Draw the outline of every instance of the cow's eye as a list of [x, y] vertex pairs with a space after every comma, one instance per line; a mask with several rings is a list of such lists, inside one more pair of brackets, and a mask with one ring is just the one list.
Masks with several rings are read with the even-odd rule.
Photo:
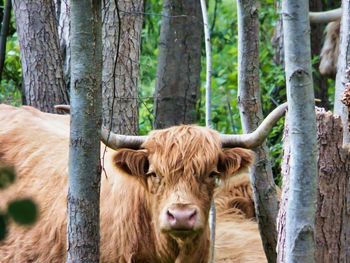
[[218, 176], [219, 174], [220, 173], [214, 171], [210, 173], [208, 177], [210, 178], [214, 178]]
[[151, 172], [153, 173], [148, 173], [147, 176], [150, 177], [157, 178], [157, 177], [156, 173], [155, 173]]

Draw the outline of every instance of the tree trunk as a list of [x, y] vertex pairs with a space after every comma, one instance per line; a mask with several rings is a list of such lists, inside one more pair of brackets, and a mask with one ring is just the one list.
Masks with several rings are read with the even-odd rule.
[[99, 262], [99, 211], [100, 177], [101, 173], [100, 160], [100, 145], [101, 109], [102, 62], [101, 13], [101, 0], [71, 0], [71, 54], [72, 58], [71, 71], [71, 122], [69, 164], [68, 196], [67, 241], [67, 262]]
[[[337, 72], [335, 92], [334, 113], [341, 116], [343, 127], [348, 127], [348, 121], [349, 123], [348, 114], [348, 108], [341, 101], [342, 96], [346, 88], [345, 84], [350, 82], [349, 74], [347, 72], [350, 68], [350, 5], [349, 1], [342, 0], [342, 13], [340, 31], [339, 58], [338, 56]], [[350, 143], [350, 133], [349, 129], [344, 128], [343, 141], [343, 145]]]
[[[238, 85], [238, 100], [244, 133], [249, 133], [254, 131], [263, 120], [259, 83], [259, 59], [258, 42], [259, 38], [258, 29], [258, 12], [256, 4], [256, 0], [237, 0], [238, 10]], [[276, 262], [276, 240], [277, 236], [276, 227], [276, 221], [278, 210], [278, 205], [273, 176], [266, 142], [263, 145], [254, 149], [256, 163], [250, 170], [256, 208], [256, 212], [265, 252], [269, 262]]]
[[[317, 108], [317, 123], [318, 145], [319, 154], [318, 163], [319, 179], [317, 195], [317, 206], [315, 227], [316, 237], [316, 245], [315, 262], [330, 263], [345, 263], [350, 261], [349, 249], [350, 245], [350, 219], [349, 200], [350, 158], [350, 152], [342, 147], [342, 128], [341, 119], [329, 112], [326, 112], [322, 109]], [[290, 152], [290, 145], [289, 141], [290, 133], [287, 125], [284, 132], [283, 159], [282, 169], [283, 181], [283, 188], [281, 204], [278, 220], [278, 262], [282, 263], [286, 262], [285, 253], [285, 241], [286, 205], [288, 198], [289, 180], [290, 164], [289, 166]]]
[[25, 96], [27, 104], [46, 112], [57, 112], [54, 108], [54, 104], [69, 104], [67, 88], [63, 80], [62, 61], [59, 51], [57, 25], [53, 1], [45, 1], [13, 0], [13, 7], [15, 16], [21, 56], [23, 80], [24, 84]]
[[138, 86], [140, 49], [142, 22], [143, 0], [135, 1], [119, 1], [118, 11], [114, 1], [106, 1], [102, 11], [103, 17], [103, 28], [102, 32], [103, 36], [103, 84], [102, 88], [103, 96], [103, 125], [114, 132], [121, 134], [138, 135]]
[[165, 0], [163, 6], [158, 60], [157, 79], [154, 107], [154, 128], [163, 128], [182, 123], [194, 123], [196, 119], [195, 106], [199, 96], [201, 59], [201, 48], [203, 31], [202, 28], [202, 16], [201, 12], [200, 1], [172, 0]]
[[315, 230], [315, 211], [317, 180], [317, 156], [316, 133], [316, 120], [314, 108], [314, 94], [312, 78], [310, 46], [310, 29], [308, 12], [309, 12], [308, 2], [304, 0], [282, 0], [282, 9], [284, 34], [285, 62], [287, 89], [287, 94], [289, 113], [288, 124], [291, 130], [290, 135], [291, 152], [290, 167], [290, 178], [289, 201], [287, 205], [286, 228], [286, 262], [314, 262], [315, 244], [314, 236]]
[[58, 23], [59, 48], [62, 59], [62, 66], [63, 70], [64, 82], [68, 88], [70, 84], [70, 65], [71, 61], [70, 48], [70, 42], [69, 38], [70, 32], [70, 1], [64, 0], [56, 0], [56, 16]]

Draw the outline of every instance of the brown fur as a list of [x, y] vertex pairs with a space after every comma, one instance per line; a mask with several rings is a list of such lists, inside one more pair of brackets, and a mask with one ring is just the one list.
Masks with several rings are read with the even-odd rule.
[[[207, 222], [210, 203], [214, 189], [214, 180], [208, 175], [215, 171], [223, 181], [234, 172], [245, 168], [252, 160], [252, 156], [248, 150], [236, 148], [222, 151], [216, 131], [195, 126], [179, 126], [173, 128], [151, 132], [143, 150], [122, 149], [117, 152], [107, 148], [104, 166], [107, 176], [102, 176], [101, 189], [101, 262], [206, 262], [208, 257], [209, 239]], [[20, 197], [31, 197], [40, 208], [40, 220], [31, 227], [27, 227], [10, 224], [8, 237], [0, 243], [0, 262], [65, 262], [66, 230], [66, 208], [69, 132], [69, 116], [54, 115], [40, 112], [30, 107], [15, 108], [7, 105], [0, 105], [0, 162], [4, 165], [13, 165], [17, 173], [17, 182], [0, 192], [0, 208], [4, 209], [10, 200]], [[180, 206], [191, 205], [197, 207], [199, 215], [196, 224], [195, 234], [184, 238], [176, 236], [164, 223], [164, 209], [171, 205]], [[230, 225], [225, 216], [222, 221], [218, 215], [218, 225], [238, 230], [239, 224]]]
[[340, 24], [340, 20], [336, 20], [338, 21], [331, 22], [327, 25], [326, 30], [326, 36], [321, 52], [320, 57], [320, 61], [319, 70], [322, 75], [327, 76], [331, 78], [336, 78], [339, 50], [339, 46]]
[[215, 263], [262, 263], [267, 262], [264, 252], [257, 224], [255, 220], [255, 214], [253, 196], [250, 181], [249, 174], [243, 174], [232, 177], [217, 188], [215, 195], [215, 200], [217, 215], [216, 233], [215, 254]]

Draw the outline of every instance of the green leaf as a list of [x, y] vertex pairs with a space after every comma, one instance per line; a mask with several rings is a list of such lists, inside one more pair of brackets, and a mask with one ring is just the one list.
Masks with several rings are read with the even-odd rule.
[[6, 227], [5, 216], [1, 214], [0, 215], [0, 240], [1, 240], [5, 238], [7, 233], [6, 232]]
[[8, 207], [8, 212], [14, 220], [16, 222], [20, 224], [31, 224], [35, 222], [37, 218], [37, 209], [35, 204], [29, 199], [24, 199], [20, 200], [17, 200], [10, 203]]
[[0, 189], [3, 189], [7, 187], [14, 182], [16, 175], [15, 176], [15, 171], [13, 167], [4, 167], [0, 168]]

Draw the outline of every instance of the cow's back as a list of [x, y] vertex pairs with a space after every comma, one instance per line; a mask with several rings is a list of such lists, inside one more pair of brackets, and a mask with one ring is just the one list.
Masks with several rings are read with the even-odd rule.
[[[61, 263], [65, 261], [66, 247], [66, 224], [68, 180], [69, 124], [69, 116], [44, 113], [30, 107], [23, 107], [17, 108], [6, 105], [0, 105], [0, 166], [15, 166], [17, 177], [15, 183], [4, 190], [0, 190], [0, 208], [5, 210], [8, 202], [17, 198], [30, 198], [35, 202], [40, 211], [38, 221], [33, 225], [28, 227], [10, 223], [7, 236], [0, 244], [0, 263], [11, 262]], [[106, 262], [126, 262], [130, 259], [152, 262], [156, 261], [147, 258], [154, 256], [154, 242], [150, 227], [150, 220], [146, 205], [146, 193], [134, 179], [122, 174], [112, 164], [111, 160], [115, 151], [101, 145], [102, 158], [104, 167], [101, 180], [101, 202], [100, 206], [101, 214], [101, 261]]]
[[15, 183], [0, 192], [0, 203], [1, 209], [5, 209], [8, 202], [17, 198], [30, 198], [35, 202], [40, 211], [39, 216], [40, 221], [32, 226], [21, 226], [11, 223], [8, 228], [9, 233], [5, 240], [0, 242], [0, 256], [1, 262], [62, 262], [65, 251], [64, 245], [66, 239], [65, 234], [67, 182], [69, 123], [69, 117], [42, 113], [30, 107], [15, 108], [7, 105], [0, 105], [0, 166], [15, 166], [17, 177]]
[[249, 174], [242, 174], [234, 177], [229, 180], [223, 185], [219, 186], [215, 195], [215, 200], [217, 212], [215, 251], [215, 262], [220, 263], [262, 263], [267, 262], [263, 248], [261, 238], [259, 232], [257, 223], [255, 219], [253, 196], [250, 181]]

